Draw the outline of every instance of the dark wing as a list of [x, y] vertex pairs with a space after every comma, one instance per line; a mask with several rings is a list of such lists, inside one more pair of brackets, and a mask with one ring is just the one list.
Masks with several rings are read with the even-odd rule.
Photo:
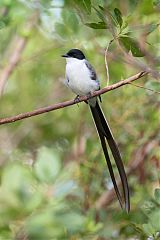
[[[90, 72], [90, 75], [91, 79], [97, 81], [99, 84], [99, 91], [100, 89], [100, 83], [97, 77], [96, 71], [95, 70], [91, 64], [86, 60], [85, 59], [85, 63]], [[102, 102], [100, 94], [99, 96], [100, 102]]]
[[[90, 72], [90, 75], [91, 79], [97, 81], [99, 84], [99, 91], [100, 89], [100, 85], [99, 81], [97, 77], [97, 75], [94, 68], [93, 67], [86, 59], [85, 62], [85, 63]], [[99, 96], [100, 102], [102, 102], [100, 94]]]
[[97, 75], [94, 68], [93, 67], [86, 59], [85, 62], [85, 63], [90, 72], [90, 76], [92, 80], [98, 80], [97, 77]]

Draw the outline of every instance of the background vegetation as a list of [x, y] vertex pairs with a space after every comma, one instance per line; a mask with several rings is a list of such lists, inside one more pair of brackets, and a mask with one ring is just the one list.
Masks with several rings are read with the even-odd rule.
[[0, 239], [27, 239], [31, 240], [60, 239], [92, 239], [96, 240], [111, 239], [159, 239], [160, 225], [160, 177], [159, 173], [160, 145], [159, 125], [160, 121], [160, 87], [159, 83], [160, 47], [160, 24], [159, 20], [160, 0], [145, 0], [139, 1], [125, 0], [121, 1], [85, 0], [81, 1], [77, 0], [38, 0], [0, 0], [0, 90], [1, 94], [0, 105], [1, 118], [71, 99], [75, 97], [63, 84], [65, 72], [65, 61], [60, 56], [72, 48], [80, 48], [95, 67], [101, 82], [101, 87], [106, 86], [107, 80], [105, 61], [105, 54], [107, 55], [111, 85], [142, 70], [150, 69], [151, 73], [135, 83], [144, 88], [128, 85], [102, 95], [102, 106], [119, 145], [128, 174], [128, 178], [131, 192], [131, 211], [128, 215], [122, 211], [112, 190], [112, 186], [103, 155], [93, 123], [87, 107], [84, 103], [76, 105], [7, 125], [2, 125], [0, 131], [0, 177], [1, 181], [0, 192]]

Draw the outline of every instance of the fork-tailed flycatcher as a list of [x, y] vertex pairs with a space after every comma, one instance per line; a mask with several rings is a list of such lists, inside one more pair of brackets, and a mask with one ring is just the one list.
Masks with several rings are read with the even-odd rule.
[[[96, 127], [100, 140], [105, 157], [113, 184], [116, 194], [120, 204], [121, 208], [125, 208], [128, 213], [130, 209], [130, 204], [129, 189], [127, 179], [122, 160], [118, 147], [114, 139], [113, 135], [106, 119], [99, 104], [97, 97], [93, 97], [86, 101], [89, 105]], [[95, 91], [100, 89], [100, 83], [98, 79], [95, 71], [91, 64], [87, 61], [83, 52], [78, 49], [72, 49], [62, 56], [66, 58], [66, 79], [65, 83], [77, 96], [77, 97], [91, 94]], [[117, 166], [120, 177], [122, 183], [124, 199], [124, 207], [123, 204], [123, 198], [120, 193], [119, 189], [116, 182], [110, 159], [107, 148], [106, 139], [109, 146], [113, 157]]]

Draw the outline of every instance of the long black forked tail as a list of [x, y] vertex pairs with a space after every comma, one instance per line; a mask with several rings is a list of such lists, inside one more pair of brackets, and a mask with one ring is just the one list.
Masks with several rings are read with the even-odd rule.
[[113, 184], [116, 194], [120, 204], [121, 208], [123, 208], [123, 199], [118, 188], [115, 178], [108, 152], [105, 139], [106, 139], [110, 148], [111, 152], [116, 164], [120, 177], [122, 183], [123, 191], [125, 205], [125, 209], [128, 213], [130, 209], [130, 203], [129, 190], [127, 178], [121, 156], [117, 145], [114, 139], [111, 131], [106, 119], [105, 118], [103, 113], [97, 101], [95, 106], [94, 107], [90, 105], [90, 107], [93, 117], [97, 130], [101, 143], [103, 151], [105, 156], [109, 171]]

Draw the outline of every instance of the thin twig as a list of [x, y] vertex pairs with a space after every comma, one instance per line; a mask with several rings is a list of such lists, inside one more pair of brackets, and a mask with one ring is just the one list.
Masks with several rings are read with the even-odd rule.
[[160, 94], [160, 92], [146, 87], [132, 83], [128, 83], [136, 87], [144, 89], [152, 92], [158, 94]]
[[[59, 103], [49, 106], [40, 108], [33, 111], [29, 112], [22, 113], [15, 116], [4, 118], [0, 119], [0, 125], [8, 123], [12, 123], [23, 119], [38, 115], [48, 112], [63, 108], [69, 106], [76, 104], [75, 100], [70, 100], [68, 101]], [[123, 86], [124, 85], [129, 84], [129, 83], [138, 79], [150, 73], [147, 71], [143, 71], [124, 80], [118, 82], [112, 85], [105, 87], [102, 89], [91, 94], [91, 96], [84, 96], [79, 98], [79, 102], [85, 101], [92, 97], [94, 97], [103, 94], [107, 92]]]
[[107, 87], [109, 84], [110, 79], [109, 72], [108, 63], [107, 59], [109, 46], [110, 46], [113, 41], [112, 39], [107, 46], [105, 52], [105, 64], [106, 68], [107, 80]]

